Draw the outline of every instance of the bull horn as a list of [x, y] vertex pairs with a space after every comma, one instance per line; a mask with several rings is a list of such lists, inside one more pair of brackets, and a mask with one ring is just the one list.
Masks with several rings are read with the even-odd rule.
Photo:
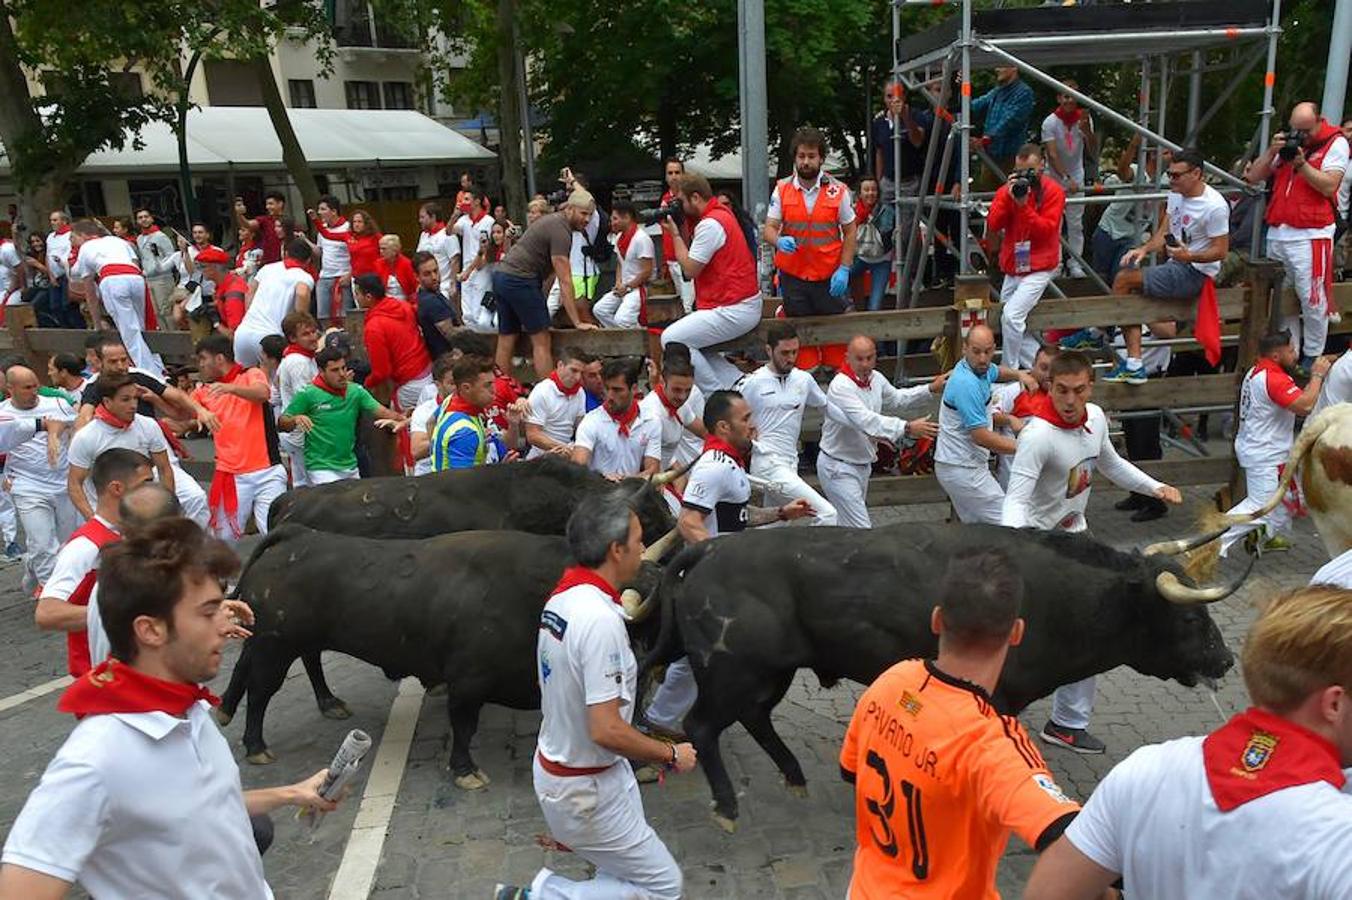
[[680, 537], [677, 528], [673, 528], [661, 538], [646, 549], [642, 555], [643, 560], [657, 563]]
[[661, 487], [673, 482], [682, 477], [693, 467], [695, 460], [692, 460], [684, 466], [651, 475], [649, 479], [650, 483], [655, 487]]
[[648, 617], [656, 606], [656, 587], [647, 597], [641, 596], [637, 590], [630, 588], [623, 591], [621, 595], [622, 609], [627, 620], [632, 624], [640, 623]]
[[1209, 543], [1219, 538], [1229, 529], [1228, 525], [1219, 529], [1188, 538], [1162, 542], [1153, 543], [1144, 548], [1142, 552], [1144, 556], [1167, 555], [1175, 555], [1192, 550]]
[[1156, 587], [1161, 596], [1169, 602], [1180, 605], [1209, 604], [1222, 600], [1237, 590], [1248, 576], [1256, 558], [1251, 555], [1244, 571], [1231, 583], [1203, 588], [1194, 588], [1183, 584], [1174, 573], [1167, 571], [1160, 572], [1156, 579]]

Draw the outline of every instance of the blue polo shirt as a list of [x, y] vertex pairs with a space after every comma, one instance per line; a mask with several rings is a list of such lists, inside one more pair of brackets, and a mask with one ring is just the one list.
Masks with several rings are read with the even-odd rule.
[[969, 434], [973, 429], [993, 427], [989, 405], [992, 384], [999, 378], [999, 367], [992, 363], [983, 374], [975, 373], [964, 358], [957, 364], [944, 387], [939, 416], [939, 432], [935, 457], [935, 462], [972, 467], [985, 466], [989, 459], [989, 451], [973, 442]]

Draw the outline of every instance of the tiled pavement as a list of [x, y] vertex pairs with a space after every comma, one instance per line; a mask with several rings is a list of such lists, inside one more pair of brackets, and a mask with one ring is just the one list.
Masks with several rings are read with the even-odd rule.
[[[738, 726], [724, 735], [725, 758], [742, 795], [740, 829], [729, 837], [708, 819], [708, 788], [700, 775], [667, 779], [666, 785], [643, 788], [648, 817], [683, 866], [690, 898], [842, 898], [849, 877], [853, 827], [850, 791], [837, 778], [836, 753], [859, 686], [844, 684], [827, 691], [802, 674], [776, 713], [780, 731], [802, 763], [811, 787], [807, 800], [788, 794], [768, 758]], [[486, 898], [495, 880], [527, 881], [545, 861], [566, 873], [582, 871], [577, 860], [539, 849], [534, 838], [545, 830], [531, 789], [529, 761], [538, 714], [486, 708], [474, 749], [478, 763], [494, 780], [488, 789], [472, 794], [454, 788], [445, 773], [448, 720], [436, 697], [425, 698], [372, 896], [395, 898]], [[1048, 760], [1066, 791], [1085, 798], [1108, 769], [1138, 745], [1213, 728], [1222, 716], [1208, 694], [1120, 669], [1101, 678], [1093, 728], [1110, 745], [1107, 756], [1086, 758], [1048, 749]], [[270, 708], [267, 733], [280, 761], [269, 767], [242, 766], [246, 787], [302, 778], [323, 765], [349, 727], [361, 727], [379, 739], [396, 687], [373, 668], [332, 655], [326, 663], [333, 689], [349, 703], [355, 717], [345, 723], [319, 717], [298, 665]], [[55, 711], [55, 693], [0, 714], [0, 834], [4, 833], [72, 723]], [[326, 898], [357, 806], [350, 802], [310, 836], [289, 818], [279, 817], [276, 842], [264, 860], [278, 898]], [[0, 699], [63, 674], [61, 638], [34, 632], [29, 603], [19, 595], [17, 567], [0, 571]], [[1325, 556], [1308, 522], [1301, 522], [1295, 551], [1263, 557], [1241, 592], [1212, 609], [1231, 648], [1237, 649], [1258, 600], [1307, 581]], [[1187, 512], [1147, 525], [1136, 525], [1110, 507], [1121, 493], [1100, 490], [1091, 504], [1090, 522], [1098, 538], [1123, 548], [1188, 532]], [[1016, 896], [1034, 858], [1016, 839], [1001, 866], [999, 885], [1006, 896]], [[943, 517], [942, 506], [875, 511], [878, 523]], [[1232, 672], [1215, 699], [1226, 716], [1243, 705], [1242, 686]], [[1033, 705], [1022, 718], [1031, 731], [1046, 718], [1047, 701]], [[1190, 505], [1205, 504], [1210, 491], [1188, 491]], [[237, 749], [242, 720], [226, 730]], [[221, 690], [234, 659], [230, 654], [216, 687]]]

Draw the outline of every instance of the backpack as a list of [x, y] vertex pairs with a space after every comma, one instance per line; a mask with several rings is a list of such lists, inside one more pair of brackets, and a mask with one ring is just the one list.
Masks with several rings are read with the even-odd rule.
[[868, 219], [859, 225], [856, 236], [856, 258], [867, 263], [885, 262], [890, 252], [893, 234], [893, 222], [895, 214], [891, 205], [880, 202], [875, 205]]
[[607, 218], [601, 215], [594, 239], [587, 240], [584, 230], [584, 244], [581, 251], [583, 255], [600, 266], [615, 256], [614, 246], [609, 240], [609, 230], [606, 226]]

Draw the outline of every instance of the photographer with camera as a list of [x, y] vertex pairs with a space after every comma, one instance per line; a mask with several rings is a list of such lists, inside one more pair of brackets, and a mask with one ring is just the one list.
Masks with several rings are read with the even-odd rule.
[[1322, 355], [1327, 337], [1333, 269], [1332, 250], [1336, 226], [1335, 203], [1349, 160], [1349, 141], [1338, 128], [1321, 117], [1316, 103], [1308, 101], [1295, 104], [1290, 114], [1288, 131], [1275, 135], [1267, 152], [1256, 159], [1246, 178], [1255, 185], [1271, 180], [1270, 203], [1265, 217], [1269, 227], [1265, 252], [1268, 257], [1281, 262], [1301, 304], [1301, 316], [1286, 319], [1282, 326], [1301, 336], [1297, 342], [1301, 366], [1307, 369], [1315, 357]]
[[988, 237], [1003, 231], [999, 254], [999, 267], [1004, 276], [1001, 292], [1002, 363], [1012, 369], [1032, 369], [1039, 341], [1026, 336], [1026, 320], [1060, 266], [1060, 235], [1066, 195], [1056, 180], [1044, 174], [1042, 150], [1037, 144], [1026, 143], [1017, 151], [1014, 168], [993, 199], [987, 219]]
[[[677, 196], [679, 178], [685, 173], [684, 162], [677, 158], [669, 157], [664, 162], [664, 178], [667, 188], [659, 202], [659, 209], [643, 212], [641, 220], [645, 226], [654, 222], [659, 223], [669, 214], [675, 222], [683, 238], [688, 244], [692, 238], [693, 223], [685, 219], [682, 208]], [[662, 261], [666, 266], [677, 294], [681, 299], [686, 314], [693, 312], [695, 293], [693, 281], [686, 278], [682, 269], [675, 257], [674, 245], [671, 236], [664, 232], [662, 236]]]
[[689, 247], [672, 217], [663, 219], [664, 233], [671, 237], [675, 257], [685, 277], [695, 282], [695, 310], [662, 330], [661, 343], [664, 349], [673, 342], [689, 346], [697, 384], [705, 394], [730, 388], [743, 374], [713, 346], [742, 337], [757, 328], [763, 312], [754, 249], [733, 212], [716, 198], [706, 177], [688, 172], [677, 179], [677, 197], [688, 221], [697, 221]]

